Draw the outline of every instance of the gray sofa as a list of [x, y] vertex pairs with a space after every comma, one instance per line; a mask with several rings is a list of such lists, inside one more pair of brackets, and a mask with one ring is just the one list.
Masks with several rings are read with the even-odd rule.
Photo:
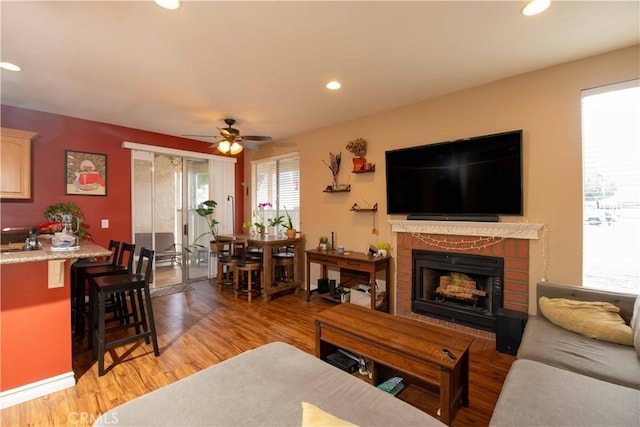
[[396, 426], [445, 427], [439, 420], [359, 379], [289, 344], [274, 342], [243, 353], [176, 382], [116, 407], [101, 415], [93, 426], [271, 426], [302, 426], [304, 418], [303, 402], [311, 403], [324, 411], [341, 419], [362, 426]]
[[[539, 310], [537, 314], [528, 319], [517, 356], [504, 383], [490, 423], [492, 426], [640, 426], [640, 353], [633, 347], [588, 338], [555, 325], [545, 318]], [[566, 298], [576, 300], [610, 302], [621, 308], [620, 314], [627, 324], [631, 324], [636, 296], [632, 295], [598, 291], [577, 287], [553, 284], [544, 282], [537, 285], [537, 297]], [[638, 335], [636, 331], [636, 347], [640, 346]], [[640, 304], [636, 304], [635, 311], [640, 310]]]

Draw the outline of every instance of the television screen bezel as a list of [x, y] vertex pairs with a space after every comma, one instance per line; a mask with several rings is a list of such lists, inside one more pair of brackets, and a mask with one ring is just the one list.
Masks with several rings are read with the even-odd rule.
[[[498, 221], [498, 216], [524, 216], [524, 148], [523, 143], [524, 133], [522, 129], [508, 131], [454, 140], [445, 141], [417, 146], [408, 147], [385, 151], [385, 176], [387, 215], [407, 215], [407, 219], [428, 219], [461, 220]], [[488, 139], [514, 134], [518, 134], [518, 146], [520, 157], [519, 167], [520, 171], [520, 198], [517, 213], [511, 212], [476, 213], [468, 212], [411, 212], [403, 210], [391, 210], [389, 186], [389, 153], [404, 152], [408, 151], [435, 150], [439, 147], [464, 142], [480, 142]]]

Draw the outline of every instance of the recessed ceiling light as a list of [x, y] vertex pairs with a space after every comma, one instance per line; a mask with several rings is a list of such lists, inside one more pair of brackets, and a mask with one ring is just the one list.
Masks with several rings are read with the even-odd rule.
[[18, 66], [12, 63], [8, 62], [0, 62], [0, 68], [11, 71], [21, 71], [21, 68]]
[[154, 0], [158, 5], [164, 8], [171, 10], [175, 10], [181, 7], [181, 0]]
[[326, 84], [326, 87], [331, 90], [336, 90], [341, 88], [341, 84], [337, 81], [330, 81], [330, 82]]
[[524, 7], [522, 10], [522, 14], [526, 16], [531, 16], [536, 15], [546, 10], [550, 6], [551, 0], [530, 0]]

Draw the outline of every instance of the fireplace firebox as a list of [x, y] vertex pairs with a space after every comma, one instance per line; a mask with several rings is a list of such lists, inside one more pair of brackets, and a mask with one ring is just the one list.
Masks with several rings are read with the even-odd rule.
[[504, 258], [466, 254], [418, 250], [412, 250], [412, 312], [491, 332], [496, 332], [496, 317], [498, 309], [503, 307]]

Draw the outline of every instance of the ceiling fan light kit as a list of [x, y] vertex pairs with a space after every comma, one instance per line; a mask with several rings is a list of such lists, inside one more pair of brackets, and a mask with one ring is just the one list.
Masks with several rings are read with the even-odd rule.
[[235, 119], [228, 118], [223, 120], [227, 124], [227, 128], [218, 128], [220, 134], [219, 136], [207, 135], [184, 135], [182, 136], [201, 137], [214, 137], [220, 141], [211, 145], [211, 148], [217, 148], [220, 153], [233, 155], [241, 153], [245, 147], [251, 149], [258, 149], [258, 146], [246, 141], [263, 141], [268, 142], [273, 140], [270, 136], [259, 136], [241, 135], [239, 130], [232, 127], [236, 121]]

